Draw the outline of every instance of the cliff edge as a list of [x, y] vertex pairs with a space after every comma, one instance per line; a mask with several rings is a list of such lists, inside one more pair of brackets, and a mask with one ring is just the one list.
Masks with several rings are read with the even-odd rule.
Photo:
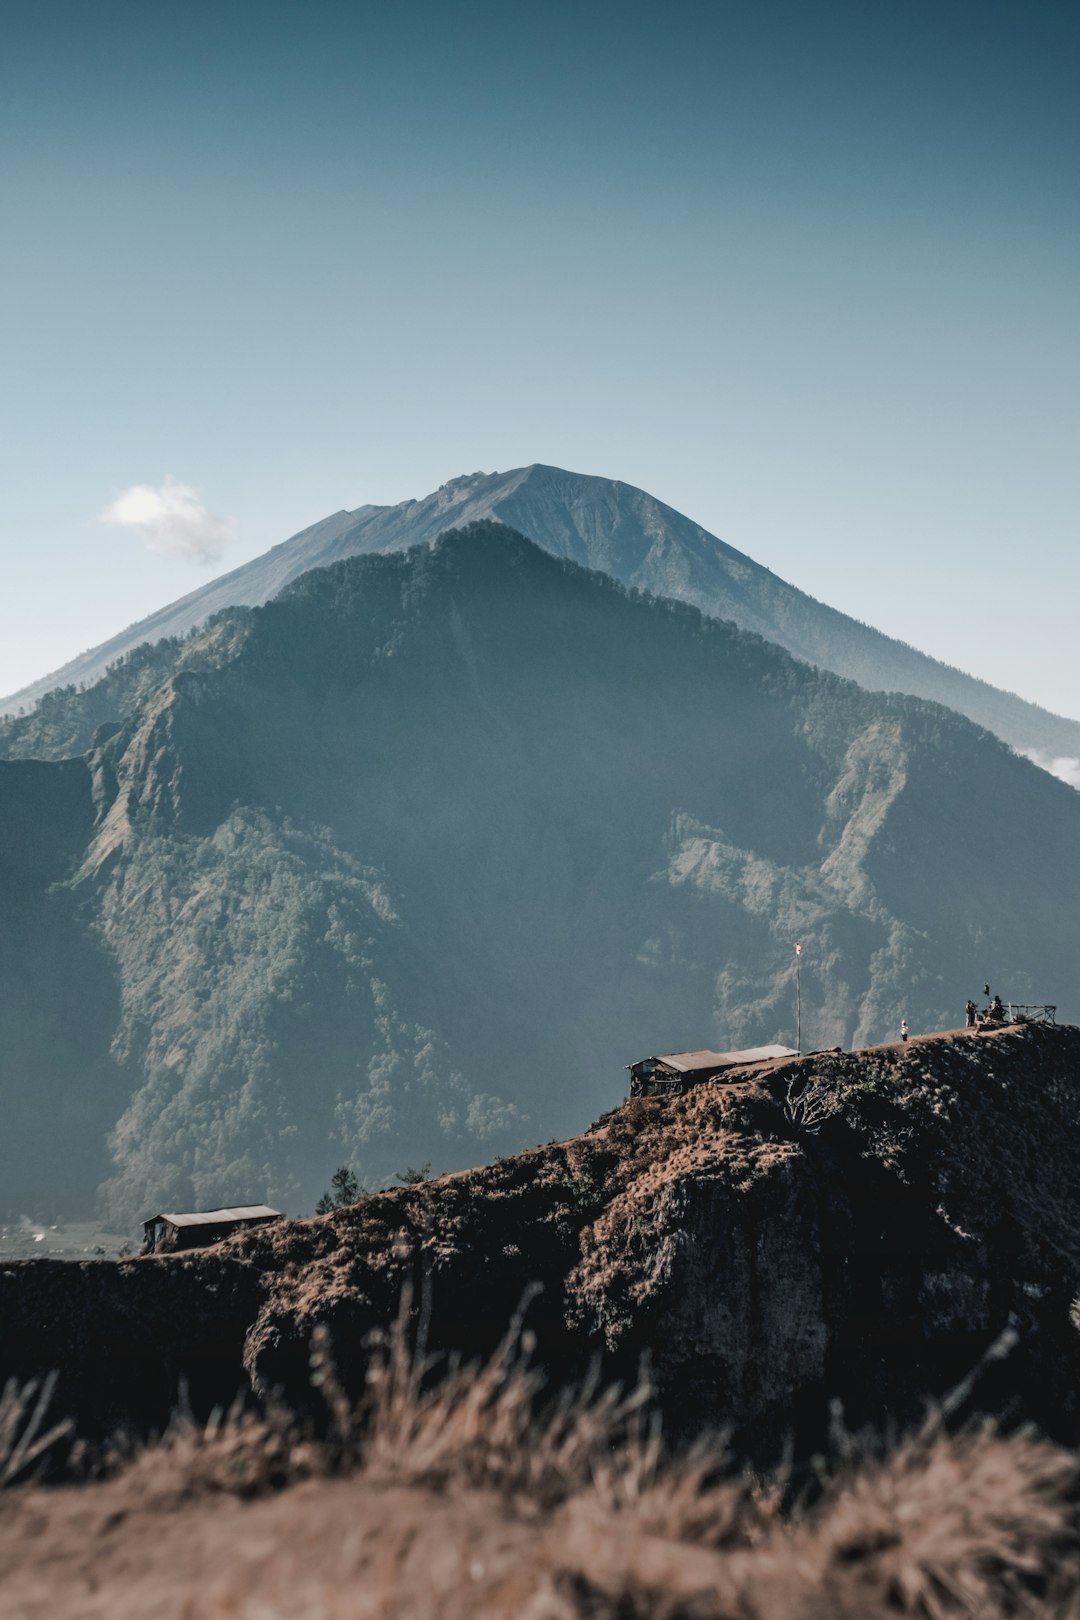
[[251, 1231], [203, 1252], [118, 1262], [23, 1261], [0, 1272], [0, 1378], [59, 1368], [57, 1402], [89, 1436], [124, 1423], [141, 1430], [162, 1424], [185, 1377], [195, 1406], [232, 1397], [245, 1380], [301, 1404], [310, 1396], [307, 1349], [316, 1324], [329, 1326], [345, 1381], [358, 1377], [368, 1332], [388, 1322], [409, 1282], [431, 1346], [477, 1355], [496, 1345], [530, 1282], [542, 1290], [528, 1309], [539, 1356], [555, 1380], [580, 1372], [598, 1355], [611, 1373], [630, 1372], [645, 1355], [676, 1430], [705, 1423], [730, 1429], [749, 1452], [772, 1448], [790, 1433], [810, 1441], [837, 1396], [852, 1423], [917, 1415], [924, 1397], [950, 1389], [1006, 1331], [1015, 1348], [980, 1377], [977, 1402], [1067, 1438], [1080, 1432], [1074, 1304], [1080, 1272], [1080, 1029], [1025, 1026], [990, 1034], [951, 1033], [850, 1053], [832, 1052], [744, 1067], [672, 1099], [632, 1099], [611, 1111], [581, 1136], [477, 1169], [374, 1195], [329, 1216]]

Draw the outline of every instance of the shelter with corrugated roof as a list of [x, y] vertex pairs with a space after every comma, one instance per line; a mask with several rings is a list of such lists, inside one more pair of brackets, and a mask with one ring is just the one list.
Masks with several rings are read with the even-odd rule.
[[282, 1213], [267, 1205], [258, 1204], [247, 1206], [233, 1206], [200, 1212], [162, 1212], [143, 1222], [144, 1238], [143, 1253], [172, 1252], [210, 1245], [237, 1231], [283, 1219]]
[[713, 1076], [725, 1070], [745, 1065], [798, 1056], [797, 1051], [778, 1044], [771, 1044], [750, 1048], [720, 1052], [704, 1049], [664, 1055], [654, 1055], [627, 1066], [631, 1075], [631, 1096], [681, 1091], [688, 1085]]

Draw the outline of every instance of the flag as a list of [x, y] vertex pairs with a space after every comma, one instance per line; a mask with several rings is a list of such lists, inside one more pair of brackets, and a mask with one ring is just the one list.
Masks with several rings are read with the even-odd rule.
[[797, 956], [801, 956], [801, 952], [802, 948], [800, 943], [796, 943], [794, 947], [795, 952]]

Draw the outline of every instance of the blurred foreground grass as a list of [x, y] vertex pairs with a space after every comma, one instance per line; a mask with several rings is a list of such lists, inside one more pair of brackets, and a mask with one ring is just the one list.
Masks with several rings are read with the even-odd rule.
[[[834, 1451], [798, 1487], [789, 1469], [765, 1478], [742, 1470], [715, 1435], [676, 1455], [665, 1447], [646, 1381], [629, 1390], [586, 1384], [551, 1395], [531, 1362], [531, 1338], [517, 1318], [490, 1362], [436, 1365], [411, 1343], [405, 1309], [393, 1330], [370, 1344], [364, 1396], [352, 1404], [341, 1386], [325, 1332], [312, 1344], [312, 1378], [326, 1406], [318, 1431], [285, 1409], [218, 1412], [205, 1425], [179, 1413], [164, 1437], [142, 1447], [118, 1447], [105, 1480], [76, 1487], [8, 1491], [0, 1518], [0, 1576], [4, 1615], [67, 1620], [147, 1614], [187, 1620], [462, 1620], [506, 1616], [519, 1620], [796, 1620], [915, 1615], [929, 1619], [1080, 1616], [1076, 1458], [1028, 1430], [1006, 1434], [987, 1423], [950, 1433], [946, 1412], [934, 1408], [919, 1431], [887, 1448], [834, 1430]], [[39, 1401], [9, 1385], [0, 1435], [39, 1465], [50, 1436]], [[61, 1428], [53, 1448], [71, 1444]]]

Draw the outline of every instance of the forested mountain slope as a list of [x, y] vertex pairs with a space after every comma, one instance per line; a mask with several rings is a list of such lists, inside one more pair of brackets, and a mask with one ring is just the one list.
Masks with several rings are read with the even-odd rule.
[[[581, 1127], [622, 1093], [624, 1063], [652, 1051], [793, 1040], [793, 941], [803, 942], [803, 1044], [862, 1043], [892, 1035], [905, 1015], [915, 1030], [955, 1026], [964, 999], [985, 977], [1014, 998], [1068, 1001], [1080, 957], [1080, 797], [962, 718], [913, 699], [872, 695], [689, 607], [648, 600], [543, 552], [512, 532], [484, 523], [405, 554], [353, 559], [305, 575], [269, 605], [229, 616], [82, 761], [8, 764], [0, 774], [0, 948], [23, 975], [0, 989], [4, 1116], [25, 1121], [2, 1139], [0, 1203], [71, 1199], [112, 1130], [107, 1200], [115, 1220], [167, 1208], [261, 1199], [309, 1209], [341, 1160], [372, 1181], [427, 1158], [448, 1169]], [[64, 1020], [86, 1027], [86, 1041], [63, 1044]], [[25, 959], [28, 918], [40, 941]]]
[[[215, 580], [1, 703], [0, 711], [32, 707], [52, 688], [97, 682], [113, 664], [145, 642], [186, 635], [224, 607], [265, 602], [305, 571], [357, 554], [392, 551], [431, 541], [447, 528], [493, 518], [520, 531], [548, 551], [660, 595], [687, 602], [778, 643], [799, 658], [855, 680], [869, 689], [905, 692], [946, 704], [990, 729], [1017, 748], [1054, 756], [1080, 756], [1080, 722], [1059, 717], [939, 662], [813, 599], [655, 498], [627, 484], [538, 465], [501, 474], [476, 474], [454, 480], [422, 500], [336, 513], [233, 572]], [[77, 705], [80, 725], [17, 724], [0, 729], [0, 753], [57, 757], [63, 745], [76, 752], [89, 745], [94, 723], [126, 713], [104, 714], [103, 700], [119, 700], [127, 687], [122, 680], [87, 705]]]

